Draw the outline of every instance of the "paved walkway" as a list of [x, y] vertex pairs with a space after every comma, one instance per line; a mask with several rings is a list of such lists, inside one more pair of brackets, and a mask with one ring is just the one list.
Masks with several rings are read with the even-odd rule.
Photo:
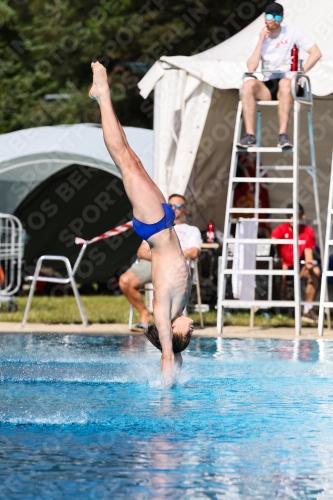
[[[0, 333], [10, 332], [23, 333], [57, 333], [98, 335], [99, 334], [108, 335], [123, 334], [140, 335], [140, 333], [130, 332], [126, 324], [92, 324], [86, 327], [81, 324], [46, 324], [28, 323], [23, 329], [20, 323], [8, 322], [0, 322]], [[225, 326], [221, 336], [227, 338], [252, 338], [275, 339], [295, 339], [295, 333], [293, 328], [271, 328], [257, 327], [251, 328], [243, 326]], [[310, 328], [303, 328], [300, 338], [305, 339], [315, 339], [322, 338], [326, 340], [333, 339], [333, 330], [330, 331], [326, 329], [323, 337], [318, 336], [317, 328], [314, 327]], [[215, 327], [207, 327], [203, 329], [196, 328], [194, 333], [196, 336], [209, 337], [219, 337]]]

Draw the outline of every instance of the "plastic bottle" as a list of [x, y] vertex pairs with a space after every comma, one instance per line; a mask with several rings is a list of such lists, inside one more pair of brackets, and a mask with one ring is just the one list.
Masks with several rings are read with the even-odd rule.
[[207, 243], [214, 243], [215, 241], [215, 228], [213, 220], [208, 223], [207, 232]]
[[298, 49], [295, 43], [291, 51], [291, 71], [298, 71]]

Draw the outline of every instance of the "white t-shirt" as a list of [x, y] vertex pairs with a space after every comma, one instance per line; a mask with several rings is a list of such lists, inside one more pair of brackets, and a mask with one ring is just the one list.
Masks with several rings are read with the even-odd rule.
[[[272, 73], [264, 73], [264, 81], [271, 79], [284, 77], [291, 78], [292, 72], [290, 71], [291, 63], [291, 51], [294, 45], [306, 52], [314, 45], [314, 42], [298, 28], [293, 26], [281, 26], [281, 32], [277, 38], [272, 39], [267, 36], [264, 41], [262, 47], [261, 54], [262, 70], [273, 70]], [[259, 41], [259, 34], [252, 41], [250, 46], [252, 55]], [[284, 72], [284, 74], [273, 72], [274, 70]]]
[[183, 251], [187, 250], [189, 248], [195, 247], [201, 250], [201, 235], [200, 231], [196, 226], [192, 226], [185, 223], [175, 224], [174, 228], [179, 239], [181, 247]]

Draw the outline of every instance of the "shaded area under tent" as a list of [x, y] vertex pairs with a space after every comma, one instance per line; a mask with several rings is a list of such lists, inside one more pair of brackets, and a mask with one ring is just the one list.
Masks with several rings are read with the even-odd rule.
[[[79, 125], [44, 127], [22, 130], [0, 136], [0, 211], [15, 215], [22, 221], [27, 235], [25, 243], [25, 264], [27, 273], [34, 270], [36, 261], [42, 254], [55, 254], [67, 256], [73, 265], [81, 247], [73, 242], [76, 235], [88, 240], [131, 219], [132, 215], [132, 207], [124, 189], [122, 179], [105, 146], [101, 126], [92, 124], [77, 124]], [[79, 283], [96, 282], [107, 282], [115, 273], [126, 269], [135, 259], [140, 240], [131, 229], [121, 235], [95, 243], [88, 247], [76, 277]], [[130, 145], [143, 162], [147, 170], [151, 175], [153, 137], [151, 130], [124, 127]], [[54, 271], [62, 273], [64, 269], [52, 262], [50, 266]]]
[[[25, 266], [27, 271], [33, 272], [37, 257], [47, 254], [62, 255], [67, 256], [73, 266], [82, 246], [75, 244], [75, 235], [88, 240], [132, 218], [132, 206], [125, 192], [121, 179], [102, 170], [78, 165], [71, 165], [50, 177], [33, 190], [16, 209], [14, 213], [22, 222], [27, 234], [27, 239], [25, 247]], [[121, 269], [125, 269], [135, 258], [137, 249], [141, 241], [131, 229], [120, 235], [96, 242], [88, 247], [76, 275], [76, 279], [78, 283], [95, 282], [105, 282]], [[46, 267], [50, 266], [58, 272], [62, 273], [64, 269], [63, 263], [52, 262], [45, 262]], [[74, 190], [68, 180], [77, 178], [83, 184], [81, 190]]]

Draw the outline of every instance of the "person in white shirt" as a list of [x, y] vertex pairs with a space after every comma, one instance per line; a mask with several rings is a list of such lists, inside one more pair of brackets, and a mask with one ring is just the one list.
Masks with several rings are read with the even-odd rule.
[[[144, 303], [142, 296], [139, 290], [145, 284], [151, 282], [151, 253], [150, 248], [147, 242], [143, 240], [137, 252], [138, 261], [133, 264], [126, 272], [121, 275], [119, 282], [120, 287], [127, 299], [140, 314], [140, 321], [132, 329], [132, 331], [145, 332], [152, 318]], [[174, 228], [186, 259], [194, 260], [200, 255], [201, 247], [201, 235], [200, 231], [197, 227], [189, 225], [183, 222], [186, 214], [186, 200], [183, 195], [174, 194], [169, 197], [168, 203], [175, 212], [175, 224]]]
[[291, 91], [291, 52], [294, 45], [308, 53], [309, 55], [301, 70], [306, 73], [315, 65], [322, 55], [316, 44], [298, 28], [291, 26], [281, 26], [283, 19], [283, 6], [275, 2], [267, 5], [265, 9], [265, 25], [258, 36], [254, 39], [251, 45], [251, 55], [247, 62], [248, 71], [251, 73], [256, 71], [261, 60], [265, 80], [259, 81], [254, 75], [244, 81], [242, 93], [243, 115], [246, 131], [236, 146], [246, 149], [256, 145], [255, 128], [256, 100], [279, 100], [278, 110], [279, 126], [278, 147], [284, 148], [293, 147], [288, 135], [288, 122], [293, 102]]

